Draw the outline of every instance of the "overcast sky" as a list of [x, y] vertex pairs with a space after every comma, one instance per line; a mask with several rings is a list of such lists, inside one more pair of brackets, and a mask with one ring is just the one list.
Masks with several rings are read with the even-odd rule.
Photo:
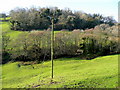
[[118, 1], [120, 0], [2, 0], [0, 3], [0, 12], [6, 13], [7, 11], [7, 14], [10, 10], [15, 8], [16, 7], [28, 7], [28, 8], [33, 6], [38, 7], [38, 6], [41, 7], [47, 7], [56, 6], [61, 9], [68, 8], [69, 8], [74, 11], [74, 10], [78, 11], [76, 10], [84, 11], [84, 12], [93, 14], [94, 13], [99, 13], [105, 16], [113, 16], [114, 19], [118, 21]]

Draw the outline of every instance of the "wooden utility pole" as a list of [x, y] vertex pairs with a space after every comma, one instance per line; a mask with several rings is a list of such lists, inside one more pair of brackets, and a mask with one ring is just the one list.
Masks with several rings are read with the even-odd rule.
[[54, 49], [53, 51], [54, 47], [54, 18], [52, 16], [52, 25], [51, 38], [51, 61], [52, 65], [51, 63], [52, 67], [51, 70], [52, 68], [52, 76], [51, 76], [53, 80], [53, 58], [54, 52], [53, 54]]

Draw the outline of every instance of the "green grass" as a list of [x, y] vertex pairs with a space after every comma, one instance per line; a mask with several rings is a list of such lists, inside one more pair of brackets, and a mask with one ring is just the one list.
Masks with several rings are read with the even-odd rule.
[[[0, 27], [2, 31], [3, 32], [7, 32], [7, 35], [10, 36], [11, 39], [13, 39], [17, 38], [19, 34], [26, 33], [30, 33], [28, 31], [24, 31], [23, 33], [23, 31], [19, 31], [11, 30], [10, 27], [10, 23], [8, 22], [0, 22]], [[62, 32], [60, 31], [54, 31], [55, 34], [58, 33]], [[42, 30], [37, 30], [40, 31], [44, 31]], [[68, 31], [63, 31], [66, 32], [70, 32]]]
[[8, 22], [0, 22], [0, 30], [1, 30], [0, 33], [3, 34], [1, 32], [3, 32], [7, 35], [5, 36], [9, 36], [10, 38], [10, 42], [8, 43], [8, 47], [6, 48], [13, 48], [13, 45], [15, 41], [18, 37], [20, 34], [25, 33], [29, 33], [26, 31], [22, 32], [24, 31], [19, 31], [11, 30], [10, 27], [10, 23]]
[[11, 17], [7, 17], [4, 19], [5, 18], [0, 18], [0, 20], [10, 20]]
[[[108, 56], [100, 57], [90, 60], [81, 60], [78, 58], [65, 58], [55, 59], [54, 62], [54, 78], [52, 84], [51, 81], [51, 61], [47, 61], [41, 64], [34, 64], [33, 66], [29, 65], [25, 65], [27, 66], [22, 65], [19, 67], [20, 62], [9, 63], [2, 66], [2, 71], [3, 69], [2, 76], [3, 88], [25, 88], [32, 88], [30, 87], [37, 88], [75, 88], [73, 87], [80, 88], [116, 88], [118, 85], [118, 55], [112, 55]], [[33, 68], [34, 66], [34, 70]]]
[[10, 29], [10, 23], [8, 22], [0, 22], [0, 27], [2, 27], [2, 32], [6, 32], [8, 36], [10, 36], [11, 39], [15, 39], [18, 35], [22, 33], [26, 33], [27, 32], [19, 31], [15, 31]]

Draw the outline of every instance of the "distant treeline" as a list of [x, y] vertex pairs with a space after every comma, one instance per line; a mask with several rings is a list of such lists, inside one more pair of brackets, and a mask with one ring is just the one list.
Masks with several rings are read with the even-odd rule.
[[89, 14], [79, 11], [75, 11], [73, 12], [72, 10], [68, 9], [62, 9], [64, 10], [59, 9], [56, 7], [51, 7], [47, 8], [48, 7], [44, 8], [29, 8], [31, 9], [25, 8], [15, 8], [15, 9], [10, 11], [10, 13], [11, 21], [10, 19], [11, 25], [11, 29], [16, 30], [24, 30], [28, 31], [34, 29], [46, 29], [51, 28], [51, 18], [54, 17], [54, 20], [55, 30], [68, 29], [68, 30], [79, 29], [86, 29], [93, 28], [97, 25], [103, 24], [103, 23], [111, 25], [114, 25], [115, 21], [116, 22], [113, 18], [108, 16], [109, 17], [103, 17], [102, 15], [98, 14]]

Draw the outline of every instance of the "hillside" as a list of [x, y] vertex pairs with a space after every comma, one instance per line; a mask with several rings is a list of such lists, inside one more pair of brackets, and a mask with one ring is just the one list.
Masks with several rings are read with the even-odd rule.
[[[26, 2], [22, 0], [18, 2], [20, 3], [11, 0], [7, 6], [3, 5], [2, 11], [0, 14], [0, 21], [1, 47], [0, 52], [1, 50], [0, 56], [1, 60], [0, 65], [0, 90], [15, 89], [38, 89], [48, 89], [57, 90], [60, 88], [74, 90], [75, 88], [92, 89], [98, 90], [103, 88], [108, 89], [115, 90], [120, 88], [118, 67], [119, 69], [118, 61], [120, 54], [120, 49], [119, 44], [120, 46], [119, 37], [119, 30], [118, 28], [120, 25], [119, 21], [118, 21], [115, 9], [116, 4], [112, 1], [111, 2], [91, 1], [86, 5], [87, 1], [63, 1], [59, 0], [55, 1], [50, 0], [37, 2], [37, 0], [31, 0], [26, 3]], [[5, 1], [3, 3], [7, 4]]]
[[118, 55], [112, 55], [108, 56], [100, 57], [90, 60], [81, 60], [78, 58], [65, 58], [55, 59], [54, 62], [54, 78], [52, 83], [50, 82], [51, 80], [51, 61], [47, 61], [40, 64], [26, 65], [25, 65], [20, 62], [8, 63], [3, 65], [3, 71], [2, 76], [3, 88], [32, 88], [30, 87], [37, 88], [78, 88], [116, 88], [118, 85]]
[[11, 39], [15, 39], [19, 34], [24, 33], [26, 32], [19, 31], [15, 31], [10, 29], [10, 23], [8, 22], [0, 22], [0, 28], [2, 28], [2, 32], [5, 32], [6, 34], [6, 35], [10, 36]]

